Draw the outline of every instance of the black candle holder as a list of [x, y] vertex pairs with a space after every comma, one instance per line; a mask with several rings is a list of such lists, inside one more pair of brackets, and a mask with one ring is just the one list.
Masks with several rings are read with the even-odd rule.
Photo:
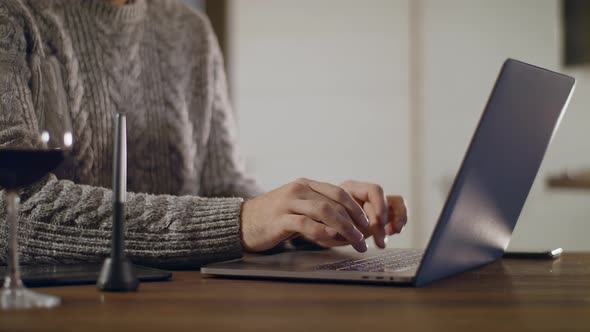
[[131, 261], [125, 255], [124, 229], [125, 215], [127, 167], [126, 114], [116, 113], [115, 134], [114, 165], [113, 194], [113, 214], [112, 243], [111, 256], [104, 261], [101, 272], [98, 279], [97, 286], [101, 291], [115, 291], [122, 292], [138, 290], [139, 281], [135, 275]]

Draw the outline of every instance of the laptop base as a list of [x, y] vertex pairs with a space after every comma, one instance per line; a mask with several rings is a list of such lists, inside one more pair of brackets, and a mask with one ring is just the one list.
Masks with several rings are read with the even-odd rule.
[[418, 265], [400, 271], [382, 272], [347, 271], [327, 270], [316, 270], [317, 266], [336, 262], [348, 259], [361, 259], [379, 255], [385, 251], [395, 251], [404, 249], [380, 249], [372, 248], [363, 254], [355, 252], [351, 247], [318, 251], [292, 251], [271, 255], [250, 255], [242, 259], [211, 265], [201, 268], [202, 273], [208, 275], [261, 279], [275, 279], [329, 281], [359, 283], [395, 284], [406, 285], [413, 283]]

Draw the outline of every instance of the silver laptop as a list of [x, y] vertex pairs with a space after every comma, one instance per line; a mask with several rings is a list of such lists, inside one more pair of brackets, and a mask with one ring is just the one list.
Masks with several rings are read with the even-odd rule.
[[350, 248], [315, 251], [291, 251], [273, 255], [264, 255], [211, 265], [201, 268], [203, 274], [222, 276], [324, 280], [375, 283], [399, 283], [418, 286], [490, 263], [500, 258], [508, 245], [513, 231], [548, 146], [564, 113], [576, 82], [573, 78], [508, 58], [503, 66], [439, 218], [426, 250], [402, 249], [371, 249], [364, 254], [353, 252]]

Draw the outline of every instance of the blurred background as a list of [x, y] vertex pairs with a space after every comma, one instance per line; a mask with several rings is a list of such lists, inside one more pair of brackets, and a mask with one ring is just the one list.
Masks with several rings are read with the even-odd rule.
[[390, 245], [404, 247], [426, 245], [503, 61], [510, 57], [575, 76], [577, 84], [570, 106], [553, 141], [519, 220], [511, 245], [524, 248], [561, 246], [569, 250], [590, 250], [590, 190], [548, 186], [548, 179], [569, 170], [590, 169], [590, 65], [588, 59], [590, 36], [590, 2], [583, 0], [286, 0], [231, 0], [187, 1], [209, 13], [225, 54], [232, 99], [239, 123], [241, 148], [249, 170], [256, 175], [263, 187], [269, 190], [302, 176], [334, 183], [355, 179], [382, 184], [387, 192], [405, 195], [410, 211], [410, 223], [401, 236], [390, 239]]

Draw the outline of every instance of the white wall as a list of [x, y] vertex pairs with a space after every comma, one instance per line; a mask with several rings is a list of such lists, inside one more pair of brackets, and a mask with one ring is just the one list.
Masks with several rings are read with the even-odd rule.
[[[559, 2], [555, 0], [367, 0], [235, 0], [230, 3], [230, 64], [234, 102], [240, 120], [241, 138], [249, 166], [258, 176], [265, 188], [270, 189], [301, 176], [334, 182], [350, 178], [382, 183], [388, 192], [399, 192], [409, 197], [413, 187], [420, 194], [409, 206], [417, 217], [395, 244], [400, 245], [423, 245], [427, 240], [502, 62], [508, 56], [572, 74], [578, 78], [578, 86], [568, 112], [551, 146], [517, 227], [513, 242], [517, 246], [540, 246], [557, 245], [572, 249], [590, 249], [590, 243], [585, 238], [590, 229], [590, 193], [548, 190], [544, 185], [545, 175], [565, 168], [590, 166], [589, 134], [586, 129], [590, 121], [589, 73], [587, 69], [567, 70], [560, 67], [560, 45]], [[410, 98], [410, 60], [419, 60], [418, 103]], [[417, 35], [409, 36], [410, 1], [417, 11]], [[418, 44], [419, 56], [409, 58], [411, 39]], [[420, 181], [410, 182], [412, 169], [420, 170]], [[415, 159], [411, 159], [410, 147], [417, 149]], [[410, 123], [410, 119], [424, 119], [419, 123]]]

